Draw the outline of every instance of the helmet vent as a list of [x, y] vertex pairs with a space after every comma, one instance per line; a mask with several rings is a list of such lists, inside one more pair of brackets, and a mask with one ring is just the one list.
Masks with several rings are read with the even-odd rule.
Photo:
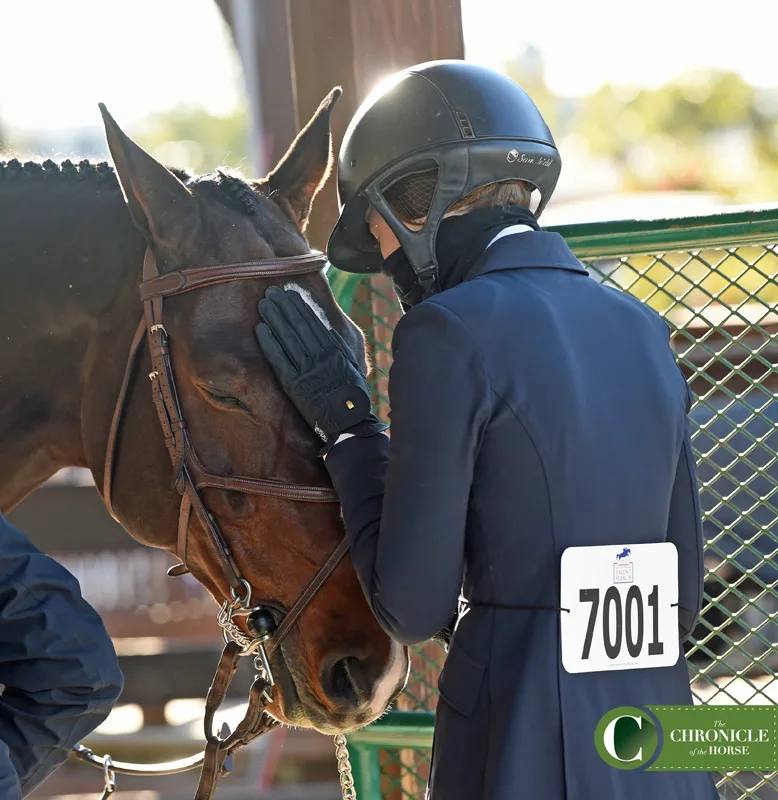
[[464, 138], [475, 138], [474, 130], [465, 112], [457, 111], [456, 116], [460, 129]]
[[414, 173], [403, 177], [387, 188], [384, 192], [385, 199], [400, 218], [406, 222], [416, 222], [426, 216], [432, 203], [437, 183], [438, 169], [437, 167]]

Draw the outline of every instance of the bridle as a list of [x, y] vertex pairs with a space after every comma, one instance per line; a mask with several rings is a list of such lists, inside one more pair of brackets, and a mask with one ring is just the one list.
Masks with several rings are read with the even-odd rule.
[[[187, 268], [160, 274], [153, 251], [146, 249], [140, 293], [144, 313], [133, 339], [109, 431], [103, 481], [103, 500], [115, 520], [112, 491], [116, 452], [127, 395], [144, 334], [148, 342], [152, 366], [150, 374], [152, 397], [173, 468], [173, 485], [181, 495], [176, 551], [182, 562], [168, 570], [174, 576], [188, 573], [187, 546], [192, 513], [207, 535], [230, 588], [230, 597], [224, 600], [217, 618], [226, 643], [205, 706], [206, 749], [201, 756], [166, 765], [152, 765], [153, 774], [184, 770], [203, 765], [195, 800], [208, 800], [213, 794], [218, 778], [228, 770], [227, 760], [237, 749], [279, 724], [264, 711], [272, 699], [274, 678], [268, 661], [348, 551], [348, 540], [344, 537], [278, 624], [267, 606], [252, 604], [250, 583], [244, 578], [217, 523], [199, 494], [206, 487], [295, 501], [331, 503], [339, 499], [333, 489], [272, 480], [212, 473], [198, 459], [179, 401], [171, 360], [169, 335], [163, 322], [163, 299], [231, 281], [285, 277], [314, 273], [326, 266], [326, 258], [319, 253], [230, 264]], [[254, 654], [258, 674], [252, 686], [246, 715], [233, 732], [223, 730], [219, 736], [213, 730], [213, 716], [223, 700], [241, 657]], [[140, 765], [113, 763], [108, 755], [101, 759], [79, 744], [74, 749], [76, 755], [105, 769], [107, 787], [109, 771], [139, 772]], [[248, 636], [234, 619], [245, 616]]]
[[[140, 346], [145, 333], [151, 357], [152, 369], [150, 373], [153, 400], [173, 469], [173, 485], [181, 496], [176, 550], [182, 562], [169, 570], [171, 575], [181, 575], [188, 571], [187, 556], [188, 531], [193, 513], [209, 539], [230, 588], [231, 597], [219, 615], [224, 632], [247, 649], [257, 650], [257, 645], [227, 626], [239, 608], [243, 614], [252, 610], [250, 586], [241, 573], [215, 519], [202, 500], [199, 492], [206, 487], [305, 502], [337, 502], [337, 495], [332, 488], [306, 486], [273, 480], [212, 473], [205, 468], [197, 456], [180, 404], [171, 359], [169, 337], [163, 321], [163, 299], [227, 282], [307, 274], [321, 270], [326, 264], [326, 258], [320, 253], [223, 265], [188, 268], [160, 274], [152, 250], [146, 249], [140, 294], [144, 312], [132, 343], [109, 431], [104, 472], [103, 495], [108, 510], [115, 517], [112, 492], [116, 452], [126, 398]], [[273, 637], [275, 642], [292, 626], [313, 596], [306, 590], [287, 615], [292, 620], [277, 631]], [[328, 560], [317, 575], [316, 592], [335, 567]], [[345, 538], [333, 554], [341, 559], [347, 550]]]

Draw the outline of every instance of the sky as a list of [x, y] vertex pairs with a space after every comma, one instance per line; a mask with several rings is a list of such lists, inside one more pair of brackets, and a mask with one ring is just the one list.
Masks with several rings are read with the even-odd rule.
[[778, 60], [770, 41], [778, 19], [778, 0], [740, 0], [736, 4], [718, 0], [545, 0], [531, 3], [524, 0], [461, 0], [468, 58], [493, 66], [528, 43], [539, 48], [544, 57], [547, 82], [552, 90], [563, 96], [585, 96], [606, 82], [657, 87], [685, 71], [702, 67], [719, 67], [740, 72], [749, 82], [761, 87], [778, 87]]
[[[0, 119], [15, 130], [88, 126], [100, 124], [96, 104], [102, 100], [121, 123], [129, 126], [153, 112], [179, 105], [200, 105], [215, 114], [225, 114], [241, 105], [241, 71], [228, 34], [213, 0], [0, 0]], [[736, 5], [718, 0], [657, 0], [640, 4], [623, 0], [461, 0], [468, 58], [497, 68], [532, 44], [543, 54], [549, 86], [560, 95], [581, 96], [597, 89], [604, 81], [655, 87], [691, 68], [714, 67], [736, 70], [756, 86], [778, 87], [778, 61], [769, 40], [778, 22], [778, 0], [740, 0]]]
[[227, 114], [241, 103], [242, 81], [239, 63], [217, 6], [210, 0], [11, 0], [0, 0], [0, 117], [9, 127], [27, 129], [98, 125], [100, 121], [97, 103], [103, 101], [116, 119], [129, 124], [153, 112], [179, 105], [202, 105], [215, 114]]

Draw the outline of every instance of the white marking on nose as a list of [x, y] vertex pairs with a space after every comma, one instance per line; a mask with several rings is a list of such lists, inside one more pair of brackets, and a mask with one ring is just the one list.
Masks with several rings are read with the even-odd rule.
[[392, 639], [389, 663], [384, 673], [375, 686], [375, 692], [369, 707], [370, 713], [377, 716], [383, 713], [393, 696], [404, 682], [407, 676], [409, 666], [409, 662], [405, 654], [404, 647]]
[[306, 303], [314, 312], [327, 329], [331, 329], [332, 325], [328, 319], [324, 310], [314, 299], [312, 295], [309, 291], [298, 284], [293, 282], [289, 282], [284, 285], [284, 290], [293, 290], [300, 294], [303, 299]]

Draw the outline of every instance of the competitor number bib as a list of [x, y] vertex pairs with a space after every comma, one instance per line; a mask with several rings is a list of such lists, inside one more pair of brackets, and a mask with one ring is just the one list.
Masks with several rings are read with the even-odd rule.
[[678, 558], [675, 544], [659, 543], [613, 546], [570, 547], [563, 552], [561, 560], [561, 609], [560, 613], [562, 664], [567, 672], [575, 673], [660, 667], [675, 665], [680, 653], [678, 622]]

